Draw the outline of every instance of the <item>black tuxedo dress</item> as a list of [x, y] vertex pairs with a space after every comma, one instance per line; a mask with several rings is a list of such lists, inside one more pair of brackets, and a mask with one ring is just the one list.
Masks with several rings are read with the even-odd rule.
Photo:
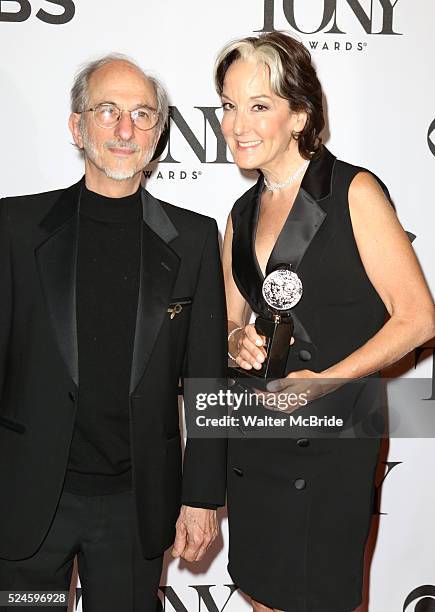
[[[230, 536], [229, 571], [236, 584], [253, 598], [269, 606], [292, 612], [349, 612], [361, 602], [364, 551], [373, 508], [374, 476], [379, 450], [379, 436], [354, 438], [310, 436], [260, 439], [246, 428], [240, 438], [229, 441], [228, 502]], [[351, 181], [362, 169], [337, 160], [325, 147], [320, 158], [310, 163], [293, 206], [269, 258], [266, 274], [282, 263], [290, 263], [303, 282], [303, 296], [293, 310], [295, 343], [289, 353], [287, 372], [308, 369], [319, 372], [338, 362], [362, 345], [382, 327], [387, 311], [365, 272], [353, 234], [348, 203], [348, 192]], [[261, 175], [257, 183], [236, 202], [231, 212], [234, 231], [232, 251], [234, 281], [254, 312], [261, 313], [267, 308], [261, 293], [263, 277], [255, 255], [255, 238], [263, 180]], [[372, 376], [365, 383], [348, 385], [297, 410], [294, 414], [336, 415], [348, 423], [358, 422], [363, 433], [372, 407], [373, 383], [380, 379]]]

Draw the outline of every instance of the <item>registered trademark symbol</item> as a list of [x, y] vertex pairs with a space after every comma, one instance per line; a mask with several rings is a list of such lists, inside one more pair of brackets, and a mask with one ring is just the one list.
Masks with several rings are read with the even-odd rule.
[[367, 47], [367, 42], [364, 42], [363, 45], [365, 47]]
[[198, 171], [198, 175], [202, 175], [202, 171]]

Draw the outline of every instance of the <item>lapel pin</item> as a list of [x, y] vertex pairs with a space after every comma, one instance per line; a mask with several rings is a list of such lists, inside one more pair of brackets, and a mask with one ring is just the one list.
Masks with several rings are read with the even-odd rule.
[[169, 307], [167, 310], [168, 313], [170, 313], [170, 318], [173, 319], [176, 315], [180, 313], [182, 309], [182, 305], [178, 303], [173, 306]]

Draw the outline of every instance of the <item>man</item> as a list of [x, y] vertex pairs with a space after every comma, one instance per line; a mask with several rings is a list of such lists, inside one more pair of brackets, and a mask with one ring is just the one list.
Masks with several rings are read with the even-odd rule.
[[0, 273], [1, 312], [0, 319], [0, 493], [0, 591], [68, 590], [76, 554], [85, 611], [155, 611], [163, 551], [175, 541], [173, 555], [192, 561], [199, 560], [217, 533], [216, 508], [225, 502], [225, 440], [187, 439], [182, 473], [177, 394], [179, 378], [224, 377], [226, 365], [226, 311], [215, 221], [158, 200], [140, 187], [142, 170], [152, 158], [168, 114], [167, 97], [161, 85], [124, 56], [111, 55], [86, 65], [74, 82], [69, 126], [76, 146], [84, 152], [85, 177], [69, 189], [1, 200]]

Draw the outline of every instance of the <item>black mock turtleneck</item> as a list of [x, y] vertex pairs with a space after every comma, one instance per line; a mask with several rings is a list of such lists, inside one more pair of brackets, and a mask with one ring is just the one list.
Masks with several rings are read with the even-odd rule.
[[119, 492], [131, 488], [131, 473], [129, 415], [129, 388], [139, 285], [140, 259], [140, 236], [142, 213], [140, 189], [133, 195], [121, 198], [108, 198], [92, 192], [83, 186], [80, 208], [77, 278], [77, 324], [79, 367], [79, 388], [77, 414], [64, 490], [85, 495], [95, 495]]

